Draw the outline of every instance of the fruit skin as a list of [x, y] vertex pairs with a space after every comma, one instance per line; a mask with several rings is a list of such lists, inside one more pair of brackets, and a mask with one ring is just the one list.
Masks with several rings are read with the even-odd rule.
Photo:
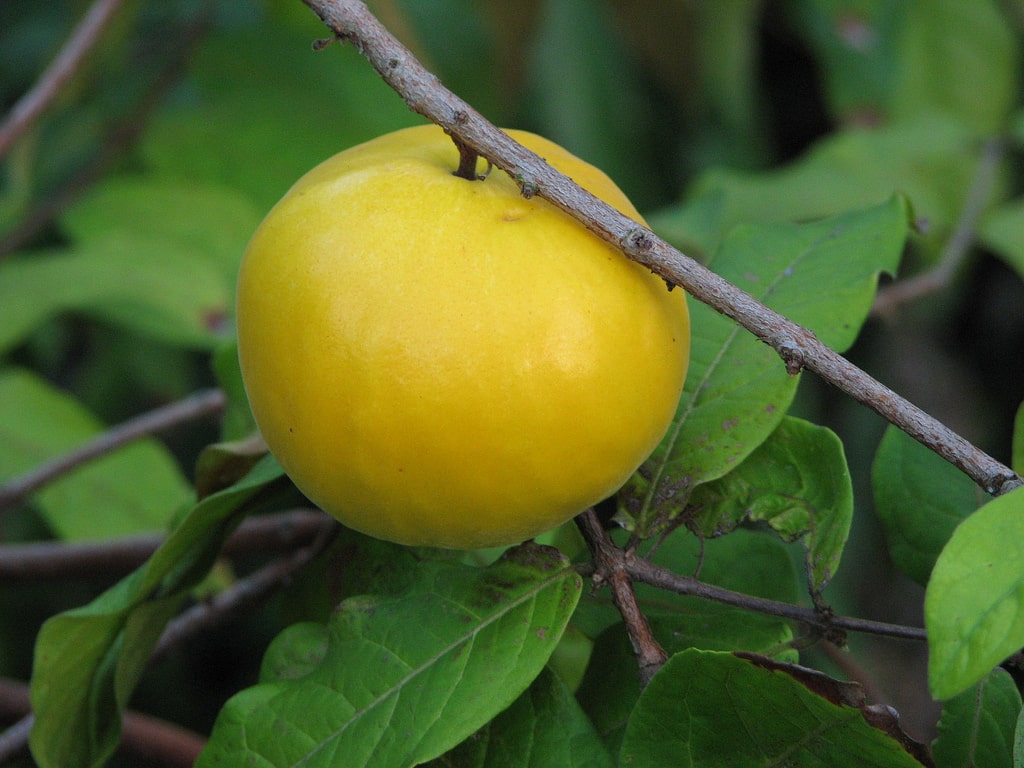
[[[453, 176], [459, 157], [450, 137], [432, 125], [400, 130], [338, 154], [304, 175], [269, 213], [249, 242], [238, 277], [237, 320], [241, 371], [254, 416], [267, 445], [302, 492], [349, 527], [397, 543], [467, 549], [518, 543], [552, 528], [616, 491], [657, 445], [674, 416], [689, 358], [689, 320], [685, 297], [541, 198], [524, 199], [513, 179], [497, 169], [480, 182]], [[627, 198], [603, 173], [537, 135], [511, 130], [509, 134], [624, 214], [640, 219]]]

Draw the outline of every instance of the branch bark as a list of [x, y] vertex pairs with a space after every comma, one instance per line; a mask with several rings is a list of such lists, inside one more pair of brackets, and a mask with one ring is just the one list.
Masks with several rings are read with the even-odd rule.
[[593, 581], [595, 588], [607, 584], [611, 589], [613, 603], [623, 619], [639, 668], [641, 686], [645, 687], [668, 659], [668, 655], [655, 638], [646, 617], [640, 609], [626, 565], [628, 554], [612, 542], [593, 509], [589, 509], [576, 517], [576, 522], [592, 553], [594, 566]]
[[[120, 577], [129, 573], [149, 558], [165, 539], [160, 533], [94, 542], [52, 542], [0, 545], [0, 583], [7, 584], [61, 580], [99, 579]], [[266, 554], [286, 553], [308, 544], [333, 521], [321, 511], [311, 509], [286, 512], [246, 519], [225, 543], [221, 554], [225, 557], [259, 553]]]
[[807, 625], [826, 637], [830, 636], [835, 630], [860, 632], [907, 640], [926, 641], [926, 634], [923, 628], [913, 627], [852, 617], [829, 614], [825, 615], [818, 610], [737, 592], [700, 581], [692, 577], [681, 575], [634, 555], [626, 559], [624, 567], [633, 580], [682, 595], [686, 595], [800, 622]]
[[444, 128], [456, 142], [470, 148], [518, 181], [525, 196], [537, 195], [552, 203], [632, 258], [736, 322], [776, 350], [792, 374], [807, 368], [872, 410], [962, 470], [989, 493], [999, 495], [1024, 484], [1020, 476], [820, 342], [812, 332], [784, 318], [667, 243], [651, 231], [602, 202], [496, 128], [467, 103], [452, 93], [385, 29], [360, 0], [303, 0], [339, 39], [351, 43], [413, 110]]

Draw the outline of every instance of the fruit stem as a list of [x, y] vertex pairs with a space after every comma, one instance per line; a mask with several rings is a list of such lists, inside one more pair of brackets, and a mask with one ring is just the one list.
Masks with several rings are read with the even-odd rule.
[[482, 177], [478, 175], [476, 171], [479, 154], [473, 149], [456, 138], [452, 137], [453, 141], [458, 149], [460, 156], [459, 167], [452, 173], [456, 176], [467, 180], [474, 181], [480, 180]]

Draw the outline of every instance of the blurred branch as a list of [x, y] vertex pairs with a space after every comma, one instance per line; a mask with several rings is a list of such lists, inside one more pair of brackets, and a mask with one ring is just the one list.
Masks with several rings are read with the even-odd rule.
[[986, 208], [998, 176], [997, 171], [1005, 153], [1004, 141], [1000, 139], [991, 139], [984, 144], [971, 185], [968, 191], [955, 229], [943, 249], [939, 259], [933, 268], [904, 280], [898, 281], [880, 289], [872, 308], [872, 314], [890, 319], [902, 304], [944, 289], [948, 285], [967, 256], [975, 240], [979, 221]]
[[23, 474], [7, 481], [0, 488], [0, 512], [38, 489], [86, 463], [134, 441], [177, 425], [220, 412], [224, 408], [225, 396], [219, 389], [200, 390], [182, 400], [153, 410], [117, 425], [77, 448], [43, 463]]
[[668, 659], [668, 655], [655, 638], [647, 620], [639, 607], [626, 566], [629, 554], [614, 544], [602, 526], [594, 510], [588, 509], [576, 518], [576, 522], [593, 555], [594, 571], [592, 575], [594, 587], [598, 588], [606, 584], [610, 587], [614, 605], [622, 617], [638, 663], [642, 688], [646, 686]]
[[703, 582], [693, 577], [680, 575], [629, 552], [625, 552], [624, 569], [635, 581], [643, 583], [682, 595], [692, 596], [756, 612], [801, 622], [816, 630], [824, 637], [830, 637], [836, 630], [849, 631], [879, 635], [900, 639], [922, 641], [926, 640], [925, 629], [851, 617], [829, 614], [817, 609], [804, 607], [737, 592]]
[[95, 0], [56, 57], [42, 74], [32, 88], [18, 100], [0, 127], [0, 159], [4, 156], [12, 145], [28, 130], [54, 100], [79, 69], [89, 52], [94, 48], [113, 17], [122, 4], [124, 0]]
[[31, 714], [20, 714], [28, 711], [28, 707], [13, 708], [12, 698], [0, 689], [0, 715], [5, 721], [15, 717], [21, 717], [16, 722], [0, 733], [0, 765], [17, 756], [26, 750], [30, 733], [34, 720]]
[[13, 228], [0, 234], [0, 259], [24, 245], [70, 205], [115, 163], [145, 129], [151, 114], [161, 102], [163, 97], [179, 78], [198, 42], [207, 28], [213, 9], [213, 0], [206, 0], [203, 13], [188, 23], [177, 37], [171, 38], [170, 54], [148, 88], [131, 110], [112, 125], [101, 144], [86, 164], [75, 173], [51, 196], [42, 200], [27, 211]]
[[[203, 737], [178, 725], [136, 712], [129, 711], [124, 714], [123, 727], [119, 750], [124, 755], [153, 768], [191, 768], [205, 744]], [[18, 681], [0, 678], [0, 719], [9, 720], [16, 717], [20, 718], [16, 723], [0, 734], [0, 764], [19, 755], [26, 749], [28, 737], [33, 721], [30, 711], [29, 686]]]
[[[141, 565], [163, 543], [165, 535], [152, 534], [95, 542], [52, 542], [6, 545], [0, 545], [0, 583], [9, 584], [18, 582], [121, 577]], [[286, 552], [309, 543], [331, 523], [330, 518], [318, 510], [296, 510], [288, 512], [247, 518], [225, 543], [222, 553], [225, 557], [262, 553], [267, 554]]]
[[820, 342], [812, 332], [783, 317], [673, 247], [649, 230], [593, 196], [496, 128], [467, 103], [449, 91], [390, 34], [359, 0], [303, 0], [340, 40], [352, 43], [411, 109], [443, 127], [457, 142], [475, 151], [518, 182], [525, 197], [537, 195], [551, 202], [632, 258], [736, 322], [776, 350], [792, 375], [805, 367], [877, 413], [963, 471], [989, 493], [1000, 494], [1024, 484], [1020, 476]]

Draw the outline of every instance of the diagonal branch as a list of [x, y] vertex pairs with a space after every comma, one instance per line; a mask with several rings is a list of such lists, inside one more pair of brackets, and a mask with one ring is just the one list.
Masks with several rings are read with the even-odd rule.
[[79, 69], [83, 61], [96, 44], [124, 0], [95, 0], [61, 50], [34, 85], [15, 105], [0, 127], [0, 157], [4, 156], [9, 149], [37, 120]]
[[945, 245], [939, 260], [933, 268], [909, 278], [891, 284], [880, 289], [872, 308], [872, 314], [884, 317], [892, 317], [901, 305], [946, 288], [968, 255], [975, 240], [979, 222], [989, 202], [993, 188], [997, 182], [999, 168], [1006, 151], [1005, 142], [1001, 139], [990, 139], [983, 147], [971, 185], [967, 193], [955, 230]]
[[594, 233], [698, 299], [740, 324], [779, 353], [791, 374], [807, 368], [880, 415], [966, 473], [986, 491], [999, 495], [1024, 484], [1023, 478], [820, 342], [812, 332], [781, 316], [676, 249], [647, 229], [591, 195], [483, 118], [475, 109], [445, 88], [436, 76], [427, 71], [379, 22], [359, 0], [303, 0], [339, 39], [350, 42], [367, 58], [384, 80], [401, 95], [411, 109], [443, 127], [460, 144], [473, 150], [518, 181], [525, 196], [537, 194], [574, 217]]
[[[0, 544], [0, 582], [6, 585], [47, 581], [101, 579], [124, 576], [142, 565], [166, 539], [165, 535], [155, 533], [98, 541], [52, 541], [17, 544]], [[269, 515], [260, 515], [246, 519], [223, 545], [222, 556], [230, 558], [242, 555], [286, 553], [309, 543], [334, 521], [325, 514], [315, 509], [298, 509]]]
[[819, 610], [737, 592], [700, 581], [694, 577], [681, 575], [638, 556], [628, 556], [624, 565], [626, 572], [637, 582], [646, 584], [682, 595], [691, 596], [756, 612], [801, 622], [826, 636], [836, 630], [866, 633], [906, 640], [926, 641], [925, 629], [847, 616], [826, 614]]
[[24, 473], [6, 481], [0, 487], [0, 512], [52, 481], [64, 475], [81, 465], [134, 441], [182, 423], [220, 412], [224, 408], [225, 394], [217, 388], [199, 391], [181, 400], [142, 414], [126, 421], [102, 433], [80, 446], [43, 463]]

